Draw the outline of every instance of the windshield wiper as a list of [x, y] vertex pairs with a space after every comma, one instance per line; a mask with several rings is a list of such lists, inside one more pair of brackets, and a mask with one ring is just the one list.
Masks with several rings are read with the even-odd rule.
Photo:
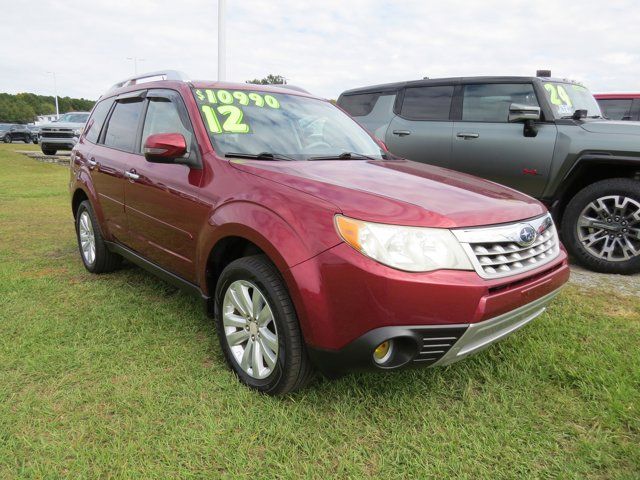
[[360, 159], [377, 160], [381, 159], [370, 156], [354, 152], [350, 152], [346, 151], [338, 155], [323, 156], [311, 157], [307, 160], [313, 161], [318, 160], [345, 160]]
[[268, 152], [263, 152], [256, 154], [252, 154], [236, 152], [227, 152], [224, 157], [230, 157], [251, 159], [264, 160], [269, 160], [273, 161], [280, 160], [294, 161], [297, 159], [281, 154], [274, 153]]

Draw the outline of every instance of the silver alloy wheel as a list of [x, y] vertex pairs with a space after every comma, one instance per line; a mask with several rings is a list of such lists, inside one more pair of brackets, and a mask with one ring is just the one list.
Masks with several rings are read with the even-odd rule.
[[87, 264], [91, 265], [94, 263], [96, 254], [95, 243], [95, 236], [91, 219], [87, 210], [85, 210], [80, 214], [79, 225], [79, 234], [82, 254], [84, 259]]
[[599, 198], [588, 204], [580, 214], [576, 228], [579, 241], [590, 254], [605, 261], [620, 262], [629, 260], [640, 255], [640, 203], [632, 198], [620, 195], [611, 195]]
[[222, 308], [222, 318], [226, 340], [232, 354], [236, 362], [245, 373], [255, 379], [264, 379], [272, 373], [278, 358], [278, 335], [273, 312], [266, 299], [257, 286], [245, 280], [237, 280], [230, 284], [225, 293]]

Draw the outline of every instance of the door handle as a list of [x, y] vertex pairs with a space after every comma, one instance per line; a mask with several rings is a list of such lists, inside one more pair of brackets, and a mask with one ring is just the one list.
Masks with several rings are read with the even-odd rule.
[[124, 176], [130, 179], [131, 180], [138, 180], [140, 177], [141, 176], [136, 173], [135, 169], [132, 169], [132, 170], [124, 172]]
[[92, 168], [98, 165], [98, 162], [93, 158], [92, 158], [88, 160], [87, 163], [90, 168]]
[[403, 136], [407, 136], [411, 134], [411, 131], [407, 130], [393, 130], [393, 132], [392, 133], [401, 137]]
[[472, 139], [479, 138], [479, 134], [477, 133], [470, 133], [464, 132], [460, 132], [455, 135], [459, 138], [468, 139]]

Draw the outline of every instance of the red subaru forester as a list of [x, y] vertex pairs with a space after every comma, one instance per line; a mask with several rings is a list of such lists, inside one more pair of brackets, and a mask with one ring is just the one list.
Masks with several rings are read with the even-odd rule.
[[296, 89], [190, 80], [172, 71], [129, 79], [117, 84], [98, 101], [72, 154], [70, 189], [81, 258], [89, 272], [100, 273], [116, 269], [123, 257], [198, 295], [215, 321], [221, 346], [228, 363], [243, 383], [268, 394], [283, 394], [303, 386], [316, 368], [330, 377], [362, 369], [391, 370], [407, 366], [446, 365], [473, 354], [513, 332], [541, 314], [569, 276], [567, 256], [558, 239], [553, 221], [541, 203], [514, 190], [467, 175], [394, 157], [351, 118], [329, 102]]

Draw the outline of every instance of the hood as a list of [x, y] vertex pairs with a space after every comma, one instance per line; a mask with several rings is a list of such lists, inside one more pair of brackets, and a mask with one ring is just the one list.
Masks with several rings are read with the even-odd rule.
[[316, 161], [274, 162], [247, 160], [231, 160], [231, 164], [236, 168], [291, 187], [332, 203], [345, 215], [364, 220], [394, 224], [451, 228], [494, 224], [518, 221], [543, 214], [547, 210], [540, 202], [509, 188], [475, 177], [450, 170], [406, 160], [372, 161], [353, 160], [341, 161]]
[[39, 129], [47, 128], [51, 128], [76, 129], [80, 129], [84, 127], [86, 123], [64, 122], [54, 122], [46, 124], [40, 125]]
[[626, 121], [600, 120], [589, 120], [584, 122], [581, 126], [584, 130], [594, 133], [613, 134], [617, 134], [640, 135], [640, 122]]

